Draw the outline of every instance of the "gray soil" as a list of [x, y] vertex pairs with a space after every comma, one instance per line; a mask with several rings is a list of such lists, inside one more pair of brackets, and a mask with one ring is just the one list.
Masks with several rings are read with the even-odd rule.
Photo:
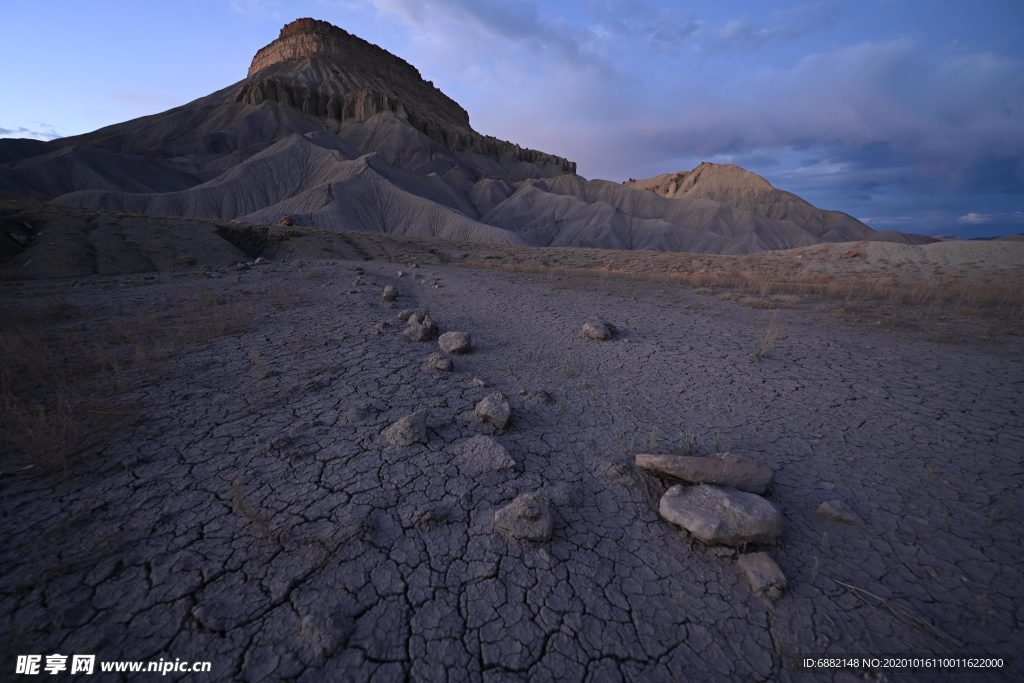
[[[213, 661], [211, 680], [830, 680], [858, 680], [865, 672], [802, 672], [797, 660], [813, 655], [995, 655], [1007, 658], [1007, 669], [968, 675], [977, 680], [1019, 680], [1024, 637], [1023, 451], [1024, 338], [1005, 335], [965, 342], [839, 320], [816, 305], [780, 310], [778, 340], [761, 347], [772, 314], [671, 285], [517, 275], [452, 266], [310, 261], [252, 267], [0, 284], [4, 308], [60, 297], [71, 313], [50, 330], [91, 329], [121, 314], [150, 310], [160, 321], [174, 302], [209, 293], [244, 311], [242, 321], [211, 338], [173, 346], [153, 364], [125, 364], [117, 403], [132, 413], [101, 439], [86, 439], [64, 473], [9, 467], [0, 479], [0, 637], [9, 653], [96, 653], [100, 659], [178, 658]], [[709, 549], [657, 515], [658, 498], [669, 484], [633, 468], [635, 453], [655, 452], [740, 453], [776, 469], [768, 499], [782, 510], [786, 528], [780, 546], [763, 548], [785, 572], [789, 588], [774, 605], [753, 594], [731, 551]], [[492, 514], [524, 492], [539, 492], [550, 501], [555, 526], [550, 542], [518, 542], [492, 528]], [[425, 365], [438, 342], [404, 340], [398, 310], [426, 307], [441, 330], [471, 334], [474, 348], [442, 373]], [[461, 441], [490, 434], [522, 468], [479, 472], [459, 465], [467, 456]], [[428, 442], [399, 447], [387, 443], [380, 432], [416, 410], [427, 410]], [[503, 431], [473, 417], [476, 402], [498, 390], [510, 399], [513, 421]], [[815, 512], [822, 501], [844, 500], [865, 523], [843, 525]], [[580, 336], [581, 323], [594, 317], [614, 325], [614, 339], [594, 342]], [[904, 675], [921, 680], [964, 680], [965, 672], [916, 671]], [[200, 325], [203, 310], [182, 310], [180, 323]], [[380, 301], [386, 284], [398, 287], [397, 301]]]

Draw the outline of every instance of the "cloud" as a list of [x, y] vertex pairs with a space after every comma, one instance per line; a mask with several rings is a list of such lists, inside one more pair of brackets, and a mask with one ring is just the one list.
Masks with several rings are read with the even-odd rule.
[[[505, 2], [498, 0], [370, 0], [378, 12], [398, 18], [418, 31], [422, 37], [433, 38], [443, 37], [447, 41], [477, 49], [494, 47], [493, 38], [524, 44], [543, 52], [552, 51], [574, 62], [583, 62], [587, 34], [556, 16], [543, 16], [537, 4], [530, 2]], [[458, 30], [452, 30], [454, 24]]]
[[746, 16], [740, 17], [725, 24], [714, 33], [711, 42], [712, 47], [720, 49], [732, 48], [745, 50], [762, 48], [769, 45], [793, 41], [815, 31], [833, 26], [839, 21], [841, 13], [839, 5], [834, 2], [823, 2], [800, 6], [776, 13], [771, 24], [758, 24]]
[[29, 138], [50, 141], [63, 136], [50, 125], [43, 123], [39, 123], [37, 128], [31, 129], [26, 127], [8, 128], [0, 127], [0, 138]]
[[956, 44], [939, 46], [920, 38], [879, 38], [807, 52], [793, 59], [793, 51], [812, 44], [808, 36], [830, 30], [843, 20], [844, 7], [836, 2], [819, 2], [727, 21], [697, 14], [686, 5], [648, 0], [584, 0], [570, 4], [452, 0], [360, 0], [384, 19], [396, 24], [410, 39], [406, 58], [432, 73], [449, 74], [442, 88], [466, 106], [479, 130], [574, 159], [587, 177], [625, 178], [687, 168], [703, 159], [755, 166], [774, 184], [827, 206], [874, 217], [876, 223], [912, 228], [909, 217], [917, 216], [923, 226], [954, 228], [967, 211], [1006, 212], [1005, 195], [1024, 194], [1024, 90], [1012, 85], [1024, 82], [1024, 61]]
[[959, 217], [957, 222], [966, 225], [990, 225], [994, 224], [1001, 225], [1024, 225], [1024, 214], [1020, 211], [1005, 213], [982, 213], [972, 212]]
[[[936, 53], [917, 42], [902, 40], [865, 43], [806, 56], [787, 68], [760, 68], [724, 87], [702, 86], [688, 88], [685, 98], [649, 103], [643, 120], [625, 137], [653, 158], [671, 156], [755, 155], [783, 149], [800, 150], [865, 187], [870, 179], [989, 192], [1024, 192], [1024, 94], [1024, 90], [1007, 85], [1024, 82], [1024, 63], [983, 53]], [[809, 164], [807, 168], [820, 174], [822, 164]], [[885, 177], [898, 170], [904, 179]]]

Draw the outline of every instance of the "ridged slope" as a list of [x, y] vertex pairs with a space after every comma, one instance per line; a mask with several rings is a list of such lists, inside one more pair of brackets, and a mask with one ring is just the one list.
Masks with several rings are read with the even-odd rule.
[[628, 179], [625, 185], [648, 190], [667, 198], [707, 199], [747, 210], [767, 218], [790, 221], [811, 233], [829, 241], [867, 239], [873, 232], [869, 227], [845, 213], [820, 209], [791, 193], [777, 189], [760, 176], [734, 165], [703, 162], [692, 170], [664, 174], [641, 180]]

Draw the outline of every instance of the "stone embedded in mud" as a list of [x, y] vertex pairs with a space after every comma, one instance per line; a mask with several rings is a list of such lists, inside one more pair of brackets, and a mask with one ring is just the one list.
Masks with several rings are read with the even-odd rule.
[[409, 319], [417, 312], [413, 309], [406, 308], [401, 310], [396, 317], [397, 320], [405, 322], [409, 320]]
[[481, 420], [494, 426], [503, 429], [509, 424], [511, 416], [511, 411], [509, 403], [505, 396], [501, 392], [496, 392], [487, 396], [476, 404], [474, 411], [474, 415]]
[[538, 493], [525, 493], [520, 495], [510, 503], [496, 511], [493, 516], [493, 527], [512, 539], [520, 541], [545, 541], [551, 539], [553, 527], [553, 521], [549, 502], [546, 497]]
[[521, 471], [522, 467], [508, 452], [500, 443], [490, 436], [479, 435], [459, 441], [452, 446], [453, 462], [458, 465], [460, 472], [471, 476], [488, 472], [502, 471], [507, 472], [514, 472]]
[[721, 453], [711, 457], [683, 456], [639, 453], [635, 457], [635, 463], [637, 467], [656, 473], [676, 478], [691, 483], [703, 483], [729, 487], [762, 495], [769, 487], [773, 477], [773, 470], [768, 466], [755, 460], [727, 453]]
[[608, 324], [601, 320], [593, 319], [585, 322], [581, 330], [581, 334], [584, 338], [594, 340], [607, 340], [612, 338], [612, 330]]
[[661, 498], [659, 512], [663, 518], [682, 527], [705, 544], [738, 546], [758, 543], [775, 545], [782, 533], [783, 524], [781, 514], [777, 508], [765, 499], [755, 494], [703, 484], [695, 486], [674, 485]]
[[429, 368], [446, 372], [452, 370], [453, 365], [451, 359], [440, 353], [433, 353], [428, 358], [426, 363]]
[[418, 442], [427, 443], [426, 411], [420, 410], [402, 418], [397, 421], [383, 431], [383, 437], [388, 443], [398, 446], [408, 446]]
[[817, 513], [832, 521], [849, 524], [862, 524], [863, 520], [843, 501], [836, 499], [823, 502], [817, 508]]
[[385, 285], [382, 295], [382, 299], [386, 301], [392, 301], [398, 298], [398, 292], [396, 288], [392, 285]]
[[754, 593], [773, 601], [778, 599], [787, 585], [787, 579], [776, 562], [764, 552], [742, 554], [737, 560], [737, 564], [744, 573]]
[[450, 331], [441, 335], [438, 341], [439, 347], [442, 352], [450, 354], [460, 354], [469, 352], [471, 349], [471, 338], [469, 334], [459, 331]]

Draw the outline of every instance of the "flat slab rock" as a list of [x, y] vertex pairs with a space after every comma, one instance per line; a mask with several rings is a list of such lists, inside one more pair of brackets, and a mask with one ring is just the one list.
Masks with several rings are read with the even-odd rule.
[[552, 535], [553, 525], [550, 502], [545, 496], [539, 493], [532, 492], [521, 494], [505, 506], [495, 511], [492, 522], [494, 528], [513, 540], [522, 541], [549, 541]]
[[779, 566], [770, 556], [763, 552], [742, 554], [737, 560], [737, 564], [743, 572], [755, 594], [773, 601], [780, 597], [787, 584], [786, 578]]
[[635, 456], [635, 465], [645, 470], [693, 483], [703, 483], [729, 487], [753, 493], [762, 494], [770, 487], [774, 473], [771, 467], [752, 459], [727, 453], [723, 453], [710, 457], [684, 456], [640, 453]]
[[783, 520], [780, 512], [772, 503], [755, 494], [703, 484], [695, 486], [674, 485], [661, 498], [659, 512], [663, 518], [683, 528], [705, 544], [739, 546], [750, 544], [775, 544], [781, 536], [783, 528]]

